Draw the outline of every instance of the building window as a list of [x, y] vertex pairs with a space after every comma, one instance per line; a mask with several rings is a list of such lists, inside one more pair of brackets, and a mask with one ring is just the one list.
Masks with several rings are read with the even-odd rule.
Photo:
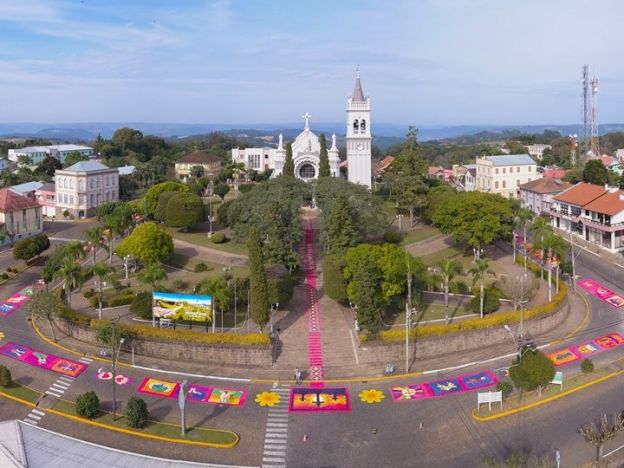
[[496, 168], [495, 171], [496, 174], [500, 173], [499, 172], [498, 168]]
[[75, 179], [71, 178], [69, 180], [69, 187], [70, 189], [74, 189], [74, 180]]
[[505, 189], [506, 187], [506, 181], [502, 181], [502, 188]]
[[498, 189], [499, 187], [499, 183], [497, 180], [495, 183], [495, 189]]
[[518, 179], [516, 179], [516, 185], [518, 188], [520, 184], [520, 180]]
[[502, 173], [505, 174], [506, 173], [506, 169], [504, 166], [502, 169]]
[[74, 203], [74, 199], [73, 195], [69, 195], [69, 201], [70, 205], [73, 205]]
[[90, 189], [93, 189], [94, 187], [94, 179], [92, 178], [90, 179], [89, 180], [89, 185]]
[[84, 181], [83, 179], [79, 179], [79, 189], [80, 191], [84, 191]]
[[90, 205], [92, 208], [95, 204], [94, 199], [94, 194], [90, 194]]
[[518, 167], [520, 166], [516, 167], [516, 172], [519, 173], [520, 171], [520, 167]]

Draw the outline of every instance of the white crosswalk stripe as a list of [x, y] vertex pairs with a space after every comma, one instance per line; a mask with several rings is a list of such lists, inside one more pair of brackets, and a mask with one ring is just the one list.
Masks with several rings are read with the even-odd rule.
[[58, 380], [60, 380], [66, 382], [70, 384], [74, 382], [74, 379], [69, 377], [64, 376], [60, 376]]
[[34, 413], [41, 416], [44, 416], [45, 414], [44, 412], [37, 409], [34, 409], [30, 412], [33, 413]]
[[50, 390], [47, 390], [45, 393], [45, 394], [53, 396], [59, 398], [62, 396], [62, 393], [57, 393]]
[[41, 416], [34, 414], [32, 414], [32, 413], [28, 415], [28, 418], [34, 419], [38, 421], [41, 420]]
[[33, 425], [38, 425], [38, 421], [31, 419], [29, 419], [28, 417], [24, 419], [24, 422]]
[[50, 388], [50, 389], [58, 392], [63, 393], [69, 388], [67, 387], [63, 387], [57, 384], [52, 384]]

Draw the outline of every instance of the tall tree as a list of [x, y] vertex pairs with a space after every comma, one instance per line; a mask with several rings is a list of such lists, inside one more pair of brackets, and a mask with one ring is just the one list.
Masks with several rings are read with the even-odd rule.
[[321, 133], [319, 137], [320, 150], [319, 159], [319, 178], [327, 177], [331, 176], [331, 172], [329, 162], [327, 146], [326, 138], [324, 133]]
[[362, 237], [357, 227], [357, 213], [351, 207], [349, 200], [346, 196], [339, 196], [333, 204], [327, 220], [323, 217], [327, 225], [323, 228], [323, 242], [327, 250], [332, 251], [338, 251], [353, 247], [362, 241]]
[[74, 258], [68, 256], [64, 258], [60, 267], [55, 273], [55, 277], [62, 279], [64, 283], [63, 287], [65, 292], [66, 300], [68, 306], [71, 307], [71, 299], [72, 287], [75, 287], [80, 282], [82, 275], [82, 271], [80, 265]]
[[597, 159], [593, 159], [586, 162], [583, 170], [582, 175], [583, 182], [599, 185], [603, 185], [607, 183], [609, 179], [608, 175], [608, 169], [604, 165], [601, 160]]
[[583, 425], [579, 428], [579, 432], [584, 438], [588, 442], [596, 447], [596, 462], [600, 463], [602, 456], [602, 450], [605, 443], [615, 437], [624, 427], [624, 418], [622, 414], [615, 413], [609, 418], [605, 413], [598, 422]]
[[28, 312], [34, 320], [40, 318], [48, 321], [48, 322], [53, 339], [56, 343], [55, 331], [53, 325], [53, 318], [56, 316], [58, 309], [56, 298], [54, 293], [50, 291], [37, 289], [35, 290], [33, 295], [27, 303]]
[[[533, 219], [535, 213], [531, 210], [526, 208], [520, 208], [517, 212], [515, 216], [515, 225], [520, 228], [523, 232], [523, 240], [525, 256], [524, 255], [525, 271], [527, 266], [527, 252], [526, 248], [527, 238], [527, 231], [529, 226], [529, 222]], [[515, 247], [514, 245], [514, 260], [515, 262]], [[514, 243], [515, 245], [515, 233], [514, 235]]]
[[552, 299], [552, 276], [553, 262], [556, 263], [558, 269], [559, 262], [565, 258], [565, 253], [567, 249], [567, 243], [559, 236], [550, 231], [542, 240], [539, 245], [542, 249], [543, 253], [542, 263], [547, 267], [548, 273], [548, 297], [549, 303]]
[[[224, 278], [206, 278], [200, 285], [199, 292], [202, 294], [209, 294], [212, 298], [212, 318], [211, 316], [213, 334], [215, 331], [217, 306], [221, 311], [221, 316], [223, 319], [224, 308], [229, 303], [231, 296], [230, 290]], [[221, 328], [223, 333], [223, 320], [222, 318]]]
[[86, 231], [85, 235], [86, 239], [90, 244], [93, 255], [93, 264], [96, 265], [96, 259], [97, 251], [102, 245], [102, 226], [93, 226]]
[[109, 281], [112, 279], [112, 275], [114, 271], [112, 267], [102, 262], [94, 263], [94, 264], [91, 270], [93, 274], [97, 279], [98, 297], [98, 316], [99, 320], [102, 320], [102, 311], [103, 289], [104, 282], [107, 280]]
[[480, 290], [480, 317], [483, 318], [484, 312], [484, 299], [485, 295], [484, 286], [486, 275], [487, 273], [494, 274], [489, 265], [489, 259], [485, 258], [480, 258], [475, 261], [474, 266], [469, 270], [473, 277], [473, 284], [479, 284]]
[[204, 220], [204, 206], [201, 197], [195, 194], [187, 192], [166, 192], [172, 194], [167, 203], [165, 214], [165, 222], [167, 226], [183, 228], [186, 231], [190, 227]]
[[163, 231], [159, 226], [152, 222], [147, 222], [136, 227], [129, 236], [124, 239], [119, 245], [117, 249], [118, 254], [122, 257], [129, 255], [141, 262], [145, 264], [156, 262], [161, 262], [168, 258], [173, 251], [173, 243], [171, 235]]
[[461, 263], [457, 260], [453, 260], [447, 258], [440, 262], [438, 266], [444, 288], [444, 296], [445, 318], [445, 322], [449, 323], [448, 304], [449, 286], [454, 277], [462, 272], [462, 267]]
[[382, 274], [378, 266], [374, 263], [363, 263], [351, 276], [347, 288], [348, 299], [351, 303], [355, 304], [358, 323], [363, 329], [372, 332], [378, 331], [382, 324], [382, 313], [384, 309], [384, 302], [381, 288]]
[[[545, 238], [554, 231], [549, 221], [542, 217], [537, 217], [533, 222], [529, 228], [533, 235], [534, 245], [535, 248], [541, 249]], [[543, 270], [545, 262], [545, 256], [542, 250], [542, 260], [540, 263], [540, 268], [541, 278], [543, 281]]]
[[292, 151], [292, 142], [289, 142], [286, 146], [286, 156], [282, 174], [289, 177], [294, 177], [294, 163]]
[[268, 291], [266, 275], [260, 235], [256, 229], [251, 229], [249, 233], [249, 239], [247, 244], [250, 264], [250, 312], [252, 320], [263, 330], [269, 320], [269, 310], [270, 306], [268, 298]]

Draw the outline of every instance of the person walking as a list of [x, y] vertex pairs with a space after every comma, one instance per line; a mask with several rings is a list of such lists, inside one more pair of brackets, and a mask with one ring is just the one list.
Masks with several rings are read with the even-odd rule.
[[301, 384], [301, 381], [302, 373], [299, 368], [296, 368], [295, 371], [295, 380], [296, 384]]

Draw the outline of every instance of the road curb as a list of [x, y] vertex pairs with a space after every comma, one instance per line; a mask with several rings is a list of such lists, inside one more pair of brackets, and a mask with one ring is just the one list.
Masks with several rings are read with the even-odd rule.
[[498, 413], [493, 415], [485, 416], [479, 416], [476, 409], [472, 410], [471, 415], [474, 420], [480, 422], [490, 421], [511, 415], [537, 407], [584, 389], [612, 378], [624, 373], [624, 370], [620, 370], [606, 375], [571, 389], [559, 393], [541, 400], [536, 401], [520, 407]]
[[[224, 444], [177, 439], [156, 435], [142, 433], [97, 422], [75, 416], [50, 408], [45, 408], [46, 412], [52, 414], [84, 424], [139, 437], [167, 442], [204, 447], [221, 448], [233, 448], [240, 442], [240, 436], [236, 433], [232, 431], [217, 430], [215, 431], [233, 434], [237, 440], [231, 444]], [[31, 407], [37, 407], [34, 403], [13, 396], [0, 391], [0, 396], [11, 400], [23, 405]]]

